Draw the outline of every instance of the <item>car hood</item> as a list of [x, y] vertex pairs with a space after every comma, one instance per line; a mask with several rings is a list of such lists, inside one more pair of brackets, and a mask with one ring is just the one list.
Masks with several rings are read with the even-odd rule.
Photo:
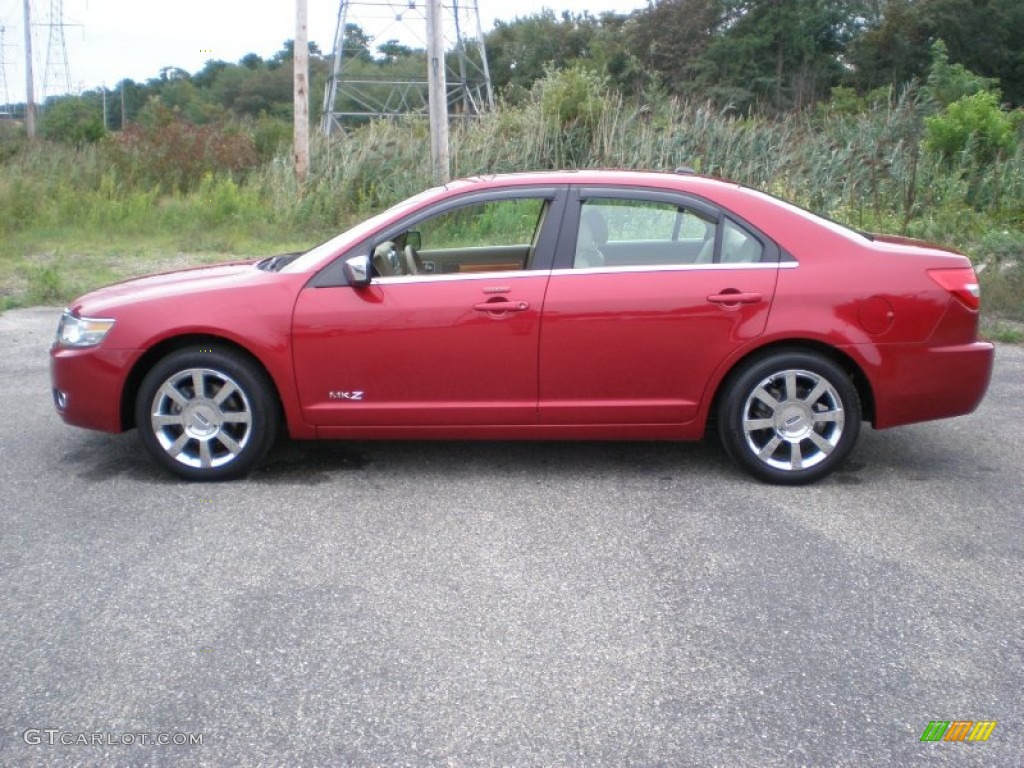
[[162, 299], [171, 299], [183, 295], [223, 289], [267, 277], [267, 273], [255, 268], [256, 259], [187, 268], [143, 277], [130, 279], [96, 290], [76, 299], [70, 306], [71, 311], [88, 316], [98, 316], [125, 305]]

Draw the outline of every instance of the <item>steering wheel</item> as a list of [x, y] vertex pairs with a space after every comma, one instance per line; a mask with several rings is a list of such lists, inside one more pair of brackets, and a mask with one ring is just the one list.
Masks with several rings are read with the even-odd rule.
[[421, 274], [425, 271], [422, 260], [416, 250], [412, 245], [406, 245], [403, 252], [404, 260], [404, 264], [407, 274], [414, 275]]

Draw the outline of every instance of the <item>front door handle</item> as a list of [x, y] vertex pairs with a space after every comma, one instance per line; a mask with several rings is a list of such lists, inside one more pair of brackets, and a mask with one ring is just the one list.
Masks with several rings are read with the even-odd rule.
[[528, 310], [530, 305], [525, 301], [512, 301], [502, 298], [474, 304], [473, 309], [480, 312], [495, 313], [516, 312], [520, 312]]
[[707, 296], [707, 301], [714, 303], [725, 305], [734, 304], [747, 304], [758, 303], [762, 301], [763, 297], [761, 293], [731, 291], [727, 290], [720, 293], [714, 294]]

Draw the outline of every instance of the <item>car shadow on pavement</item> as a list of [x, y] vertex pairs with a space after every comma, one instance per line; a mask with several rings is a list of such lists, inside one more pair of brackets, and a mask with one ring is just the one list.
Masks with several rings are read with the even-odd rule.
[[61, 454], [61, 460], [65, 467], [69, 467], [76, 478], [89, 482], [104, 482], [125, 477], [140, 480], [149, 483], [171, 484], [177, 481], [159, 468], [145, 452], [136, 432], [132, 431], [115, 435], [75, 431], [73, 440], [68, 440], [75, 446]]
[[532, 476], [564, 473], [574, 477], [586, 472], [691, 472], [698, 471], [702, 474], [726, 474], [731, 469], [717, 443], [556, 441], [330, 441], [316, 442], [282, 441], [272, 450], [261, 467], [249, 476], [253, 481], [271, 483], [316, 483], [329, 481], [340, 473], [364, 470], [391, 475], [406, 473], [411, 476], [448, 478], [470, 474], [520, 474]]
[[[364, 472], [445, 478], [475, 473], [576, 478], [585, 473], [625, 472], [662, 478], [719, 477], [730, 482], [756, 482], [735, 471], [715, 439], [693, 442], [517, 441], [293, 441], [284, 439], [276, 444], [259, 467], [241, 482], [312, 485], [337, 481], [341, 475]], [[149, 484], [172, 484], [187, 483], [166, 473], [147, 456], [135, 431], [117, 435], [85, 434], [75, 439], [75, 446], [61, 455], [61, 461], [80, 479], [91, 483], [126, 478]], [[863, 457], [854, 456], [826, 482], [858, 485], [868, 464]]]

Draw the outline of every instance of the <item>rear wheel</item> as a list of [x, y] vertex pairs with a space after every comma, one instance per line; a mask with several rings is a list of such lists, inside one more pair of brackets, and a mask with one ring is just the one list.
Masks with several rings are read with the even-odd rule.
[[851, 451], [859, 435], [861, 412], [858, 394], [850, 378], [842, 368], [823, 356], [808, 351], [777, 352], [753, 361], [734, 375], [728, 384], [719, 413], [719, 432], [724, 448], [731, 458], [753, 476], [772, 483], [793, 485], [814, 482], [835, 470]]
[[190, 480], [224, 480], [240, 476], [251, 470], [276, 440], [280, 420], [273, 388], [264, 371], [250, 359], [234, 351], [217, 347], [179, 349], [157, 363], [143, 379], [136, 402], [136, 424], [145, 447], [158, 462], [173, 473]]

